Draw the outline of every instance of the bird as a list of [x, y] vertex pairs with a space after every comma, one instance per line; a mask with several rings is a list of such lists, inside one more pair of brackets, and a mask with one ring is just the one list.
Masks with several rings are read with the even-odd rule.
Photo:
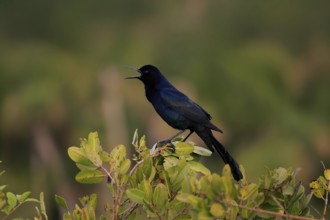
[[141, 74], [137, 76], [126, 77], [126, 79], [139, 79], [144, 85], [145, 95], [147, 99], [153, 106], [155, 110], [164, 121], [173, 128], [180, 130], [178, 133], [166, 140], [169, 141], [181, 134], [188, 129], [190, 132], [182, 141], [186, 141], [191, 134], [196, 133], [213, 153], [215, 149], [221, 157], [225, 164], [229, 164], [234, 179], [239, 182], [243, 177], [242, 173], [240, 170], [239, 165], [236, 161], [219, 141], [213, 135], [212, 130], [214, 131], [223, 133], [221, 129], [211, 123], [211, 115], [199, 105], [193, 101], [187, 96], [174, 87], [165, 77], [158, 68], [150, 64], [148, 64], [138, 68], [132, 68]]

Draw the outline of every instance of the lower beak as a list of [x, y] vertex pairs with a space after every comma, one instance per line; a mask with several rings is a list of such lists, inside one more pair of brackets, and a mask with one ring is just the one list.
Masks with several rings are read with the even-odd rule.
[[140, 76], [132, 76], [131, 77], [127, 77], [124, 79], [140, 79]]
[[[126, 79], [139, 79], [142, 77], [138, 76], [133, 76], [129, 77], [124, 78]], [[131, 67], [127, 67], [129, 66], [126, 67], [135, 71], [139, 72], [139, 69]]]

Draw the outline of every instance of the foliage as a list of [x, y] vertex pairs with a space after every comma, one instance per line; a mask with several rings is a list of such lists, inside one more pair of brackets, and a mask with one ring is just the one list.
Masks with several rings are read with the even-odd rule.
[[[244, 179], [237, 183], [232, 177], [230, 167], [225, 165], [221, 175], [211, 172], [203, 165], [197, 161], [200, 155], [210, 155], [210, 152], [189, 142], [181, 142], [180, 137], [171, 143], [160, 146], [155, 145], [151, 150], [147, 149], [145, 135], [139, 140], [136, 131], [132, 144], [136, 150], [132, 160], [127, 158], [125, 145], [117, 145], [109, 154], [102, 150], [97, 132], [89, 133], [88, 139], [82, 139], [80, 147], [73, 146], [68, 149], [68, 154], [80, 170], [76, 176], [76, 180], [81, 183], [88, 184], [101, 183], [106, 177], [111, 200], [105, 207], [104, 213], [98, 218], [103, 219], [133, 219], [138, 217], [162, 219], [226, 219], [254, 219], [258, 218], [267, 219], [274, 219], [278, 217], [296, 219], [313, 219], [309, 209], [309, 203], [313, 193], [306, 194], [305, 189], [301, 183], [296, 180], [296, 172], [291, 169], [280, 168], [267, 170], [266, 174], [260, 178], [259, 183], [248, 182], [243, 166]], [[80, 200], [81, 206], [76, 205], [74, 210], [70, 212], [63, 197], [56, 196], [57, 203], [65, 209], [64, 219], [96, 219], [96, 205], [97, 197], [95, 193]], [[328, 181], [330, 171], [326, 171], [324, 179]], [[324, 191], [329, 191], [328, 184], [323, 184]]]
[[[127, 131], [142, 126], [160, 137], [159, 130], [163, 123], [160, 119], [147, 124], [153, 110], [145, 99], [141, 85], [137, 83], [127, 83], [122, 79], [133, 74], [122, 65], [137, 67], [149, 63], [157, 65], [174, 84], [203, 106], [213, 115], [214, 123], [225, 129], [227, 145], [233, 146], [237, 156], [251, 172], [249, 177], [254, 179], [262, 173], [265, 164], [270, 167], [286, 166], [301, 167], [305, 171], [299, 176], [307, 182], [319, 171], [314, 165], [321, 159], [330, 163], [330, 98], [330, 28], [330, 1], [228, 1], [172, 1], [143, 1], [5, 1], [1, 1], [0, 14], [0, 73], [1, 77], [0, 96], [1, 103], [0, 118], [0, 160], [15, 161], [6, 169], [15, 184], [22, 189], [26, 179], [29, 185], [47, 184], [47, 194], [68, 189], [58, 188], [65, 186], [74, 189], [66, 176], [58, 173], [71, 170], [65, 160], [64, 146], [75, 141], [77, 136], [87, 133], [90, 128], [99, 128], [102, 138], [111, 131], [113, 143], [127, 143]], [[60, 160], [43, 160], [36, 151], [37, 135], [28, 135], [40, 126], [44, 127], [53, 141]], [[54, 159], [52, 150], [45, 146], [43, 150]], [[26, 177], [30, 173], [38, 173], [39, 179]], [[111, 112], [105, 108], [107, 100], [111, 103]], [[279, 158], [274, 156], [274, 149], [282, 154]], [[39, 182], [51, 179], [51, 184]], [[110, 121], [107, 114], [116, 119]], [[117, 102], [108, 99], [114, 96]], [[54, 205], [47, 210], [55, 210]]]
[[[46, 210], [44, 200], [44, 195], [41, 191], [39, 199], [29, 197], [31, 193], [31, 192], [27, 191], [21, 194], [16, 194], [8, 191], [6, 192], [7, 185], [0, 185], [0, 219], [4, 219], [3, 220], [7, 219], [13, 215], [18, 210], [21, 205], [28, 203], [39, 203], [39, 208], [35, 207], [37, 212], [37, 216], [33, 218], [36, 220], [48, 219], [46, 212]], [[4, 171], [0, 171], [0, 177], [6, 172]]]
[[314, 196], [320, 199], [324, 200], [325, 206], [324, 204], [323, 214], [321, 215], [326, 216], [327, 209], [328, 205], [328, 198], [330, 190], [330, 169], [326, 169], [323, 163], [322, 163], [324, 167], [324, 176], [319, 176], [316, 180], [311, 182], [310, 185], [310, 187]]

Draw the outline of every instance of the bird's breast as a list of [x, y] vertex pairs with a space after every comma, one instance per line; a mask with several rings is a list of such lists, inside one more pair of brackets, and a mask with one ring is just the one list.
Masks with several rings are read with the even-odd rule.
[[189, 121], [179, 113], [160, 102], [153, 103], [153, 106], [156, 111], [164, 121], [174, 128], [179, 129], [188, 129], [189, 125]]

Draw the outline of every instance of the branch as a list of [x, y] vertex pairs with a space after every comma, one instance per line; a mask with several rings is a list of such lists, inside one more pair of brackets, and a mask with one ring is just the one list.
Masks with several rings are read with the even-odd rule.
[[187, 205], [186, 204], [185, 208], [184, 208], [178, 212], [177, 213], [172, 219], [174, 220], [178, 218], [179, 216], [187, 213], [188, 211], [189, 206]]
[[99, 167], [106, 173], [106, 174], [110, 179], [112, 183], [114, 180], [114, 178], [113, 178], [108, 170], [102, 166]]
[[[328, 204], [328, 196], [329, 192], [330, 191], [326, 190], [325, 200], [323, 201], [325, 201], [323, 213], [322, 219], [325, 220], [326, 219], [326, 215]], [[327, 184], [329, 187], [330, 181], [327, 181]]]
[[145, 160], [142, 160], [136, 163], [136, 164], [131, 170], [129, 174], [131, 177], [135, 171], [144, 161]]
[[300, 216], [298, 216], [287, 214], [283, 214], [271, 211], [269, 211], [261, 209], [253, 208], [242, 205], [236, 204], [228, 203], [228, 205], [236, 207], [243, 209], [247, 209], [251, 211], [267, 214], [271, 214], [272, 215], [281, 217], [286, 218], [301, 220], [317, 220], [314, 218]]

